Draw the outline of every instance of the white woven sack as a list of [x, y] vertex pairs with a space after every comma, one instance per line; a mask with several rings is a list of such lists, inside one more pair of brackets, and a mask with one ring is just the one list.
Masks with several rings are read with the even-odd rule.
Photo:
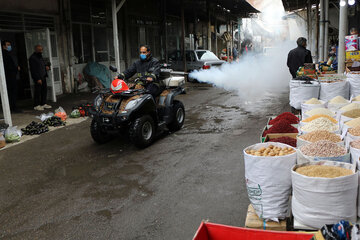
[[[293, 192], [292, 201], [292, 212], [296, 220], [303, 224], [314, 228], [319, 229], [326, 224], [334, 224], [342, 220], [347, 220], [355, 223], [357, 219], [357, 213], [358, 179], [359, 177], [353, 165], [344, 163], [327, 161], [320, 161], [322, 162], [311, 163], [294, 166], [291, 172]], [[298, 167], [316, 164], [333, 166], [337, 166], [352, 170], [354, 174], [347, 176], [332, 178], [324, 178], [308, 177], [295, 172]]]
[[[301, 148], [300, 147], [311, 143], [311, 142], [304, 140], [301, 138], [299, 137], [302, 135], [298, 135], [300, 136], [297, 136], [297, 148]], [[343, 139], [342, 141], [335, 143], [338, 144], [339, 146], [343, 146], [343, 147], [345, 146], [345, 142]], [[340, 137], [342, 136], [340, 134], [336, 134]]]
[[[302, 153], [301, 148], [300, 148], [298, 149], [297, 150], [297, 164], [302, 164], [311, 162], [324, 161], [322, 160], [334, 161], [338, 162], [351, 163], [351, 160], [350, 153], [346, 153], [345, 155], [334, 157], [325, 157], [309, 156]], [[344, 146], [343, 146], [344, 148], [346, 147]]]
[[319, 104], [307, 104], [303, 103], [305, 102], [301, 103], [301, 111], [303, 117], [304, 113], [313, 109], [320, 108], [326, 108], [326, 102], [322, 101], [321, 102], [323, 103]]
[[353, 73], [348, 73], [347, 75], [347, 79], [350, 85], [350, 96], [356, 97], [356, 96], [360, 95], [360, 76], [359, 72], [355, 72]]
[[327, 101], [328, 101], [337, 96], [341, 96], [345, 98], [345, 99], [349, 99], [349, 83], [346, 81], [341, 81], [339, 82], [335, 82], [331, 83], [321, 82], [320, 85], [320, 100]]
[[345, 145], [348, 149], [350, 146], [350, 142], [357, 140], [360, 140], [360, 136], [354, 136], [348, 132], [346, 132], [345, 141]]
[[319, 96], [320, 85], [318, 82], [314, 81], [310, 84], [304, 84], [303, 81], [294, 80], [290, 80], [289, 87], [290, 85], [290, 96], [289, 94], [290, 105], [296, 109], [300, 109], [301, 107], [301, 103], [309, 99], [314, 98], [318, 98]]
[[244, 149], [245, 175], [247, 191], [249, 199], [257, 214], [261, 219], [279, 221], [277, 220], [286, 218], [288, 214], [289, 202], [289, 197], [291, 193], [291, 168], [296, 162], [296, 153], [277, 157], [269, 157], [255, 156], [247, 154], [245, 150], [252, 149], [259, 149], [270, 145], [282, 147], [289, 147], [291, 146], [281, 143], [272, 142], [270, 143], [259, 143]]

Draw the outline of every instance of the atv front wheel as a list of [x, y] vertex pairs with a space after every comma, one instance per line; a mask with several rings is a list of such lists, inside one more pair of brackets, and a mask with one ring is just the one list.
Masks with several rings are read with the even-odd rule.
[[150, 145], [153, 141], [155, 134], [155, 128], [153, 118], [148, 115], [146, 115], [135, 119], [135, 121], [130, 125], [129, 134], [130, 138], [134, 145], [140, 148], [144, 148]]
[[91, 135], [94, 141], [98, 143], [99, 144], [103, 144], [110, 141], [112, 138], [112, 136], [108, 133], [102, 130], [100, 126], [98, 121], [94, 119], [93, 119], [91, 123], [90, 130]]
[[168, 129], [172, 132], [177, 131], [181, 129], [184, 123], [185, 119], [185, 109], [183, 103], [177, 100], [174, 100], [173, 105], [173, 109], [172, 113], [173, 115], [173, 121], [168, 125]]

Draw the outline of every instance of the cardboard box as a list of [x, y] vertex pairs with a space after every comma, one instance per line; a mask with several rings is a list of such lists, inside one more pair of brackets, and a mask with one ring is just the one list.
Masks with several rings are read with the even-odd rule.
[[280, 222], [268, 221], [266, 222], [258, 217], [252, 205], [250, 204], [249, 204], [246, 218], [245, 225], [246, 228], [258, 229], [269, 230], [286, 231], [287, 227], [286, 220], [281, 220]]
[[360, 61], [360, 51], [356, 50], [358, 51], [352, 51], [346, 52], [346, 60], [359, 61]]

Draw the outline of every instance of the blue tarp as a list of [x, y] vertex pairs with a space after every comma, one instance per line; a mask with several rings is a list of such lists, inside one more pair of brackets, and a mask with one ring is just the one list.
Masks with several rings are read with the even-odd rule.
[[85, 74], [96, 77], [103, 85], [106, 88], [110, 88], [111, 76], [110, 70], [104, 65], [100, 64], [96, 62], [88, 62], [83, 71]]

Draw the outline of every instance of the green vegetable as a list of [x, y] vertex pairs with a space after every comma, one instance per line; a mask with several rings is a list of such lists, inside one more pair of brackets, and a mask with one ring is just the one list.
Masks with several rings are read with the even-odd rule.
[[81, 115], [78, 109], [75, 109], [71, 112], [70, 117], [73, 118], [79, 118]]
[[5, 137], [6, 142], [10, 143], [13, 142], [19, 142], [21, 137], [19, 135], [11, 133], [12, 134], [7, 134]]

